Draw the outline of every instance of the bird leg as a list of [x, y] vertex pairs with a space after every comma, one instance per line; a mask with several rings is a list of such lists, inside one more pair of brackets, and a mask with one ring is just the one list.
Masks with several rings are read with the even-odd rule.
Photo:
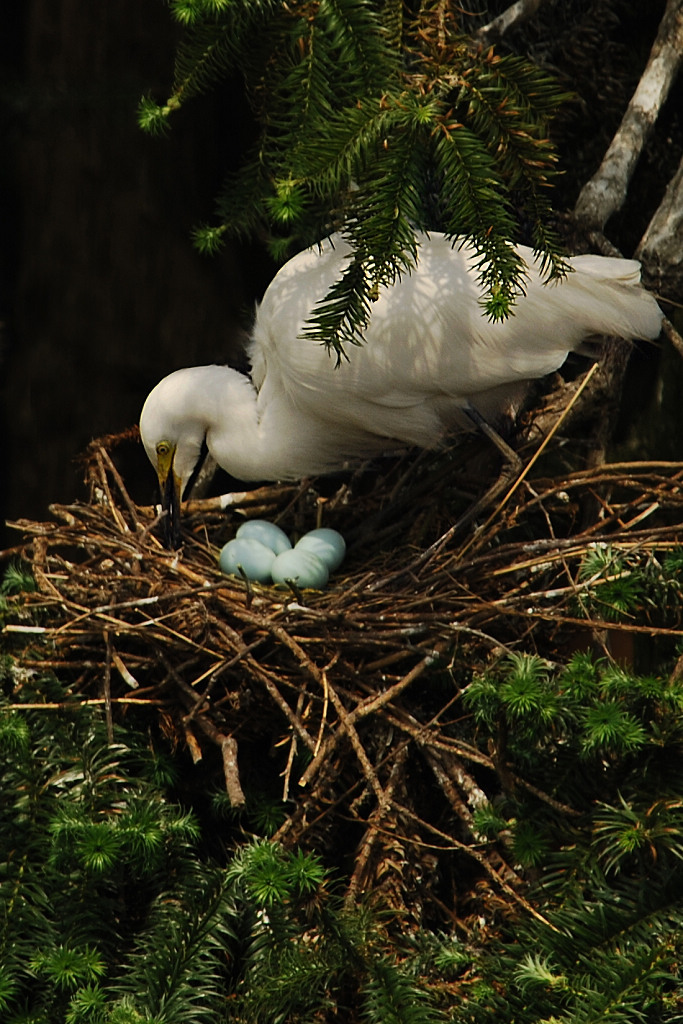
[[519, 456], [475, 407], [468, 402], [462, 410], [477, 428], [482, 433], [491, 441], [501, 454], [505, 465], [506, 480], [509, 480], [522, 469], [522, 461]]
[[503, 458], [503, 465], [496, 481], [487, 489], [485, 493], [470, 506], [442, 536], [405, 567], [396, 573], [384, 578], [369, 589], [381, 589], [385, 583], [417, 570], [443, 549], [455, 535], [479, 516], [481, 512], [492, 504], [522, 470], [523, 464], [519, 456], [475, 407], [468, 403], [461, 410], [498, 450]]
[[484, 509], [488, 508], [522, 470], [523, 464], [519, 456], [475, 407], [468, 403], [463, 407], [463, 411], [476, 427], [499, 451], [503, 459], [503, 463], [497, 479], [458, 519], [439, 539], [422, 553], [410, 566], [411, 570], [423, 564], [450, 542], [453, 536], [476, 519]]

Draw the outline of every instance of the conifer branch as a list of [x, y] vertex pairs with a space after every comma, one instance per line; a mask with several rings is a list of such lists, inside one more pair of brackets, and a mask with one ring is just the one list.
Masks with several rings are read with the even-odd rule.
[[353, 264], [315, 312], [305, 334], [335, 346], [338, 356], [362, 338], [377, 288], [389, 285], [416, 262], [415, 230], [429, 228], [472, 241], [480, 257], [479, 272], [485, 313], [496, 320], [509, 315], [523, 287], [523, 268], [511, 245], [519, 231], [509, 191], [532, 225], [532, 243], [549, 278], [565, 272], [556, 234], [546, 225], [551, 214], [546, 192], [554, 171], [554, 153], [547, 137], [547, 124], [565, 97], [547, 76], [525, 60], [478, 49], [463, 34], [451, 4], [425, 4], [411, 23], [396, 0], [389, 0], [379, 8], [363, 0], [297, 0], [286, 7], [271, 0], [229, 3], [205, 0], [176, 0], [171, 10], [188, 31], [178, 49], [174, 90], [165, 106], [142, 102], [139, 121], [149, 131], [163, 132], [173, 111], [229, 73], [242, 75], [260, 128], [259, 140], [218, 201], [219, 224], [198, 229], [194, 238], [203, 251], [213, 252], [228, 235], [266, 234], [273, 252], [282, 255], [318, 241], [333, 230], [342, 230], [356, 251]]

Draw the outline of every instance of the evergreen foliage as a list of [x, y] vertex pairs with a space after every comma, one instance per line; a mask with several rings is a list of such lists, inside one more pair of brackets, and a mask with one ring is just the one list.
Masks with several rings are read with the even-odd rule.
[[287, 852], [263, 839], [244, 844], [224, 867], [201, 856], [198, 820], [169, 802], [160, 783], [173, 780], [168, 764], [137, 739], [136, 732], [119, 730], [114, 744], [108, 742], [105, 724], [94, 710], [76, 706], [62, 713], [35, 707], [47, 698], [66, 699], [55, 679], [40, 678], [18, 686], [0, 718], [0, 767], [4, 794], [0, 825], [0, 1010], [7, 1024], [211, 1024], [223, 1021], [319, 1020], [320, 1006], [334, 1007], [348, 989], [354, 1002], [367, 1006], [367, 1019], [421, 1024], [436, 1021], [429, 996], [386, 950], [386, 936], [374, 917], [361, 910], [345, 910], [339, 897], [330, 892], [327, 872], [316, 856]]
[[[504, 848], [527, 879], [527, 911], [462, 932], [404, 931], [404, 923], [378, 905], [349, 903], [320, 855], [284, 848], [271, 840], [242, 834], [234, 817], [226, 823], [224, 856], [208, 856], [208, 835], [196, 817], [168, 798], [176, 777], [174, 766], [139, 730], [116, 727], [113, 742], [98, 711], [72, 700], [53, 676], [26, 673], [8, 655], [3, 662], [3, 701], [0, 711], [0, 1014], [7, 1024], [189, 1024], [368, 1021], [372, 1024], [496, 1024], [501, 1020], [574, 1024], [677, 1021], [683, 1001], [679, 972], [683, 923], [682, 680], [676, 675], [639, 675], [585, 652], [560, 665], [533, 654], [508, 654], [472, 678], [462, 697], [467, 714], [454, 719], [458, 734], [491, 750], [506, 771], [482, 784], [489, 800], [477, 809], [472, 826], [480, 844]], [[671, 606], [666, 572], [656, 576], [651, 565], [678, 558], [674, 552], [627, 569], [639, 577], [641, 598]], [[613, 575], [614, 557], [599, 551], [585, 595], [601, 592], [604, 571]], [[263, 819], [268, 834], [272, 816], [255, 808], [249, 820]], [[220, 799], [213, 811], [225, 819]]]
[[401, 0], [296, 0], [288, 5], [265, 0], [172, 0], [171, 13], [186, 31], [178, 47], [173, 91], [162, 105], [145, 97], [139, 109], [139, 122], [147, 132], [164, 133], [175, 110], [221, 81], [242, 82], [255, 117], [258, 136], [227, 181], [218, 202], [218, 223], [197, 229], [196, 242], [201, 251], [214, 252], [227, 235], [265, 237], [278, 260], [338, 229], [351, 241], [355, 255], [342, 278], [321, 301], [307, 328], [309, 336], [334, 345], [340, 355], [348, 344], [358, 343], [370, 316], [373, 296], [413, 266], [417, 257], [415, 229], [442, 230], [454, 239], [466, 237], [475, 245], [486, 314], [496, 320], [508, 315], [524, 286], [523, 268], [509, 242], [526, 240], [542, 255], [544, 273], [551, 278], [566, 272], [551, 222], [548, 187], [555, 170], [555, 155], [546, 131], [564, 97], [548, 75], [526, 59], [481, 48], [465, 32], [473, 23], [454, 2], [424, 2], [414, 14]]
[[681, 606], [680, 574], [682, 566], [681, 550], [677, 548], [660, 554], [635, 550], [631, 552], [615, 551], [610, 544], [596, 543], [583, 559], [579, 576], [584, 586], [577, 591], [576, 600], [577, 612], [582, 615], [595, 615], [607, 621], [627, 621], [651, 608], [663, 610], [668, 618], [675, 617]]
[[[0, 995], [4, 1021], [66, 1022], [99, 1021], [108, 999], [104, 988], [111, 983], [131, 942], [144, 928], [153, 907], [155, 890], [170, 900], [180, 878], [191, 877], [197, 867], [193, 852], [199, 829], [194, 817], [165, 801], [157, 780], [169, 777], [168, 766], [131, 733], [108, 745], [105, 725], [92, 711], [75, 706], [65, 713], [21, 707], [65, 698], [57, 681], [48, 677], [22, 681], [13, 694], [13, 704], [0, 712], [0, 765], [4, 798], [0, 815], [0, 895], [2, 902], [0, 949], [2, 980]], [[204, 895], [206, 878], [199, 887]]]
[[[589, 653], [578, 653], [564, 666], [552, 666], [536, 655], [514, 654], [507, 656], [494, 670], [476, 677], [466, 690], [465, 699], [480, 727], [496, 737], [502, 752], [523, 768], [527, 778], [552, 794], [561, 792], [565, 801], [570, 795], [572, 805], [585, 810], [608, 794], [620, 804], [619, 792], [639, 790], [644, 764], [654, 773], [658, 769], [661, 747], [680, 742], [681, 713], [683, 709], [683, 686], [680, 680], [654, 676], [636, 676], [608, 662], [594, 659]], [[657, 778], [657, 792], [675, 794], [683, 781], [683, 775]], [[485, 825], [489, 830], [495, 819], [489, 817]]]
[[[542, 913], [514, 928], [514, 938], [488, 950], [482, 964], [481, 986], [465, 1020], [596, 1022], [666, 1021], [678, 1019], [682, 996], [676, 967], [681, 953], [683, 874], [680, 868], [683, 846], [680, 794], [683, 778], [678, 757], [683, 691], [679, 679], [636, 675], [586, 654], [576, 654], [566, 666], [551, 665], [534, 655], [513, 655], [503, 660], [495, 671], [474, 679], [465, 697], [480, 725], [502, 745], [511, 769], [523, 773], [530, 790], [513, 789], [479, 811], [476, 824], [483, 834], [513, 846], [519, 864], [533, 871], [531, 898]], [[534, 783], [557, 799], [559, 815], [532, 798]]]

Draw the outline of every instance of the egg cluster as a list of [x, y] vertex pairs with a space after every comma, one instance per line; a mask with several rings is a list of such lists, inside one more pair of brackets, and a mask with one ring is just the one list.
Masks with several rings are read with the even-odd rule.
[[346, 544], [342, 535], [333, 529], [321, 528], [307, 532], [293, 547], [289, 538], [281, 528], [265, 520], [250, 520], [240, 526], [234, 539], [225, 544], [219, 555], [219, 566], [224, 573], [232, 575], [245, 575], [248, 579], [265, 584], [271, 583], [282, 584], [291, 580], [299, 587], [321, 589], [327, 584], [330, 573], [336, 570], [342, 562], [346, 552]]

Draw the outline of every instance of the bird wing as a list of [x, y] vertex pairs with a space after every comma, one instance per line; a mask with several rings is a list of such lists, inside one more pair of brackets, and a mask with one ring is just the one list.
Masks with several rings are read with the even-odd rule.
[[512, 316], [501, 322], [490, 322], [483, 313], [476, 267], [478, 256], [469, 245], [456, 245], [442, 234], [419, 235], [418, 266], [393, 286], [382, 290], [372, 309], [363, 345], [352, 349], [339, 366], [323, 345], [302, 337], [303, 328], [315, 307], [341, 275], [352, 253], [348, 244], [338, 236], [317, 248], [308, 250], [291, 259], [274, 278], [258, 312], [251, 350], [254, 381], [265, 403], [285, 394], [295, 407], [320, 419], [425, 443], [425, 436], [437, 437], [445, 409], [460, 405], [494, 389], [543, 376], [561, 367], [568, 353], [592, 333], [617, 333], [631, 337], [656, 335], [661, 315], [652, 297], [637, 286], [637, 263], [586, 256], [576, 258], [576, 270], [560, 283], [543, 284], [531, 249], [516, 247], [526, 265], [526, 294], [521, 296]]
[[363, 345], [348, 352], [348, 358], [335, 368], [335, 356], [318, 343], [301, 337], [306, 320], [341, 274], [352, 252], [346, 242], [339, 238], [294, 257], [275, 277], [258, 312], [251, 352], [253, 380], [260, 390], [268, 377], [297, 404], [315, 408], [319, 416], [350, 421], [355, 403], [364, 407], [369, 403], [400, 409], [423, 403], [428, 396], [442, 396], [459, 400], [514, 379], [526, 379], [552, 371], [564, 360], [568, 347], [564, 342], [530, 348], [517, 343], [517, 336], [523, 337], [529, 324], [492, 324], [484, 317], [480, 303], [481, 292], [473, 268], [474, 254], [470, 248], [455, 248], [442, 234], [421, 235], [418, 266], [393, 287], [383, 289], [373, 306]]

